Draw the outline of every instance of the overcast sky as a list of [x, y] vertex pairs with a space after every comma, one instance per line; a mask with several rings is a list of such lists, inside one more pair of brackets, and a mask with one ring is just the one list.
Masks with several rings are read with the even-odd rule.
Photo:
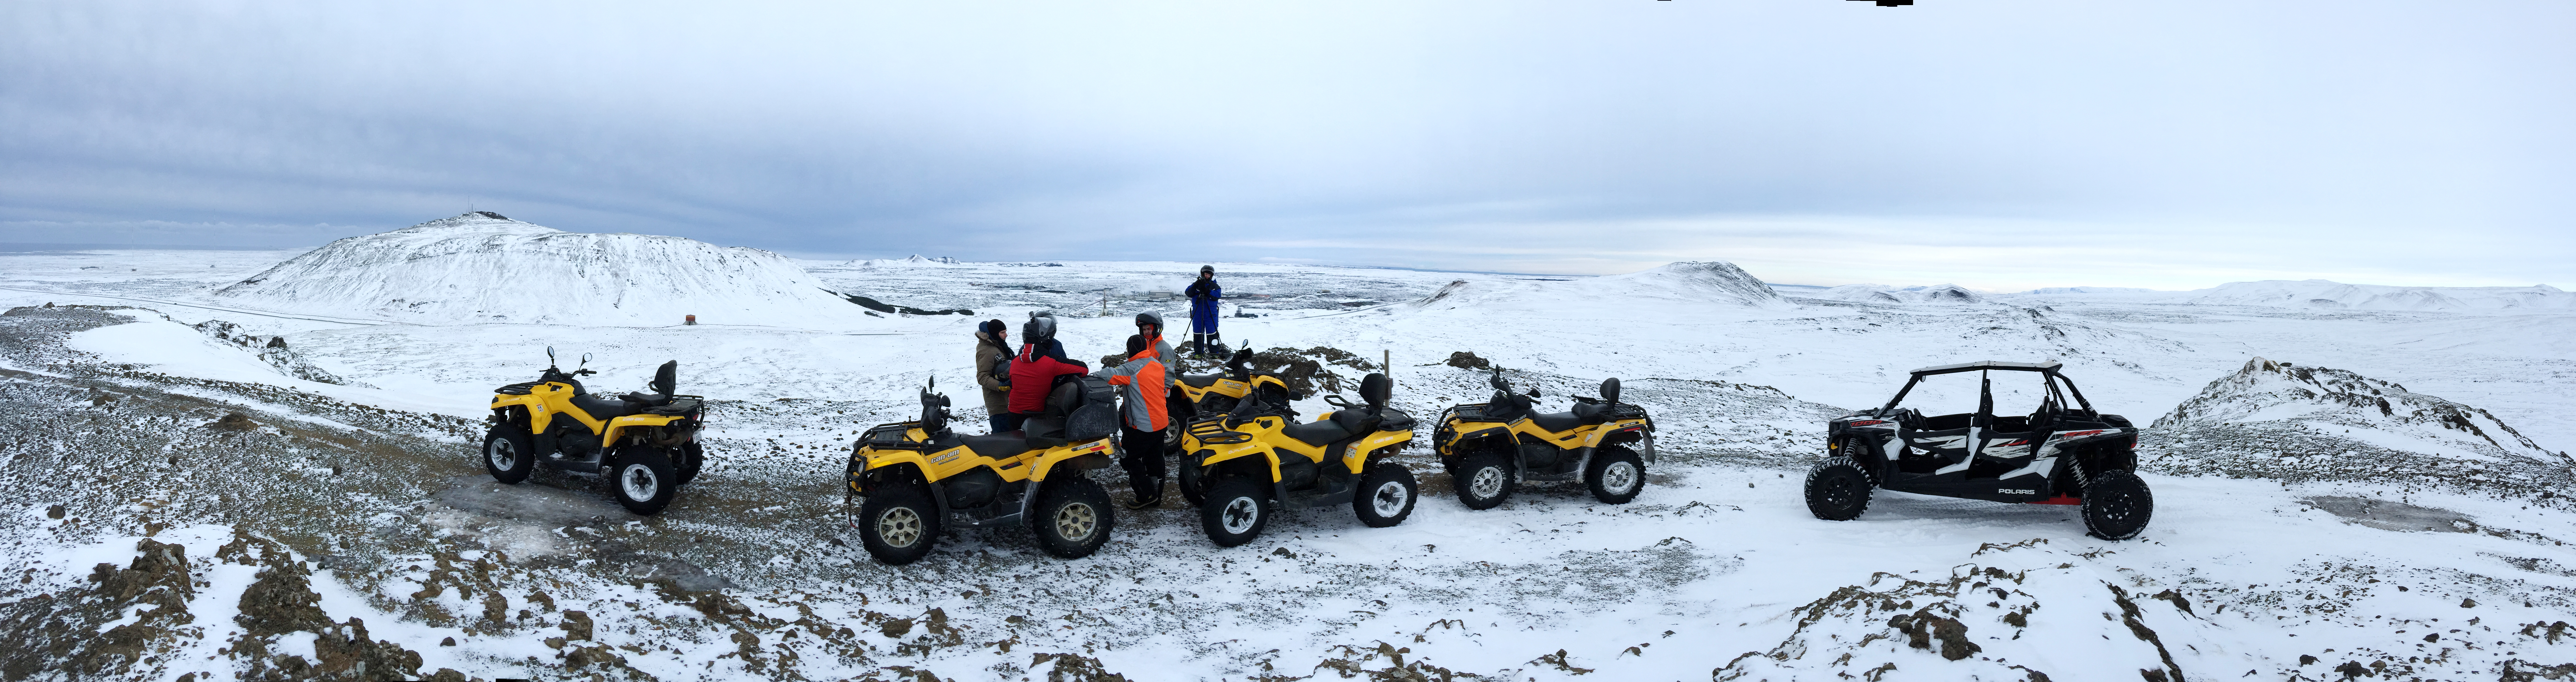
[[1679, 260], [1729, 259], [1774, 282], [2198, 288], [2238, 280], [2319, 277], [2366, 284], [2576, 285], [2576, 2], [1930, 0], [1895, 9], [1838, 0], [809, 3], [125, 3], [18, 0], [0, 4], [0, 242], [309, 246], [481, 208], [564, 230], [669, 234], [811, 256], [1293, 261], [1603, 275]]

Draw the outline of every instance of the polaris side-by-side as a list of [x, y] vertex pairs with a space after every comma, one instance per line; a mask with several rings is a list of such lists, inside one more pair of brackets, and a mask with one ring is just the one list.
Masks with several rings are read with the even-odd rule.
[[555, 349], [547, 347], [549, 365], [537, 380], [496, 388], [481, 456], [490, 474], [499, 482], [513, 484], [526, 480], [537, 463], [568, 471], [603, 473], [620, 504], [638, 514], [655, 514], [671, 503], [679, 486], [692, 480], [703, 466], [703, 452], [697, 437], [703, 423], [701, 396], [675, 394], [677, 362], [661, 364], [650, 384], [651, 393], [633, 392], [608, 397], [590, 392], [577, 377], [597, 373], [584, 367], [591, 357], [586, 352], [576, 370], [567, 373], [554, 366]]
[[1619, 403], [1620, 383], [1615, 377], [1602, 382], [1599, 399], [1576, 395], [1570, 412], [1540, 413], [1533, 411], [1537, 390], [1515, 395], [1497, 370], [1489, 381], [1496, 391], [1488, 403], [1455, 405], [1444, 412], [1433, 437], [1435, 452], [1451, 475], [1460, 500], [1471, 509], [1489, 509], [1504, 502], [1522, 481], [1562, 481], [1581, 476], [1590, 492], [1601, 502], [1612, 504], [1628, 503], [1643, 489], [1645, 466], [1654, 459], [1654, 424], [1642, 406]]
[[[2146, 527], [2154, 508], [2150, 490], [2134, 472], [2138, 430], [2123, 416], [2099, 413], [2054, 362], [2028, 363], [1985, 361], [1920, 368], [1885, 406], [1832, 419], [1828, 425], [1828, 456], [1805, 477], [1805, 496], [1811, 512], [1821, 520], [1850, 520], [1867, 509], [1873, 487], [1927, 495], [2017, 503], [2078, 505], [2089, 533], [2112, 541], [2134, 537]], [[1929, 377], [1976, 372], [1978, 404], [1973, 412], [1930, 416], [1900, 404]], [[2037, 378], [2038, 407], [2025, 416], [1996, 415], [1995, 371]]]

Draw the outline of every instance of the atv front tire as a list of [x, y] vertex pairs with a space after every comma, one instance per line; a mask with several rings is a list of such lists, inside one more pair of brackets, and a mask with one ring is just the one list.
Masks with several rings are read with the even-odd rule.
[[1516, 483], [1510, 465], [1500, 453], [1481, 453], [1466, 457], [1454, 470], [1453, 483], [1461, 501], [1470, 509], [1481, 510], [1493, 508], [1508, 499], [1514, 491]]
[[483, 459], [489, 473], [500, 483], [513, 484], [522, 482], [531, 474], [536, 456], [533, 450], [533, 439], [525, 424], [514, 420], [497, 425], [489, 430], [482, 449]]
[[1188, 503], [1193, 507], [1200, 507], [1205, 505], [1208, 495], [1209, 482], [1201, 472], [1201, 468], [1192, 462], [1193, 458], [1185, 455], [1178, 460], [1175, 485]]
[[925, 557], [937, 543], [943, 520], [929, 491], [922, 485], [911, 483], [881, 485], [862, 503], [856, 522], [865, 549], [880, 562], [890, 565], [907, 564]]
[[1631, 501], [1641, 492], [1644, 481], [1644, 465], [1641, 458], [1631, 450], [1620, 446], [1603, 446], [1596, 454], [1586, 468], [1584, 479], [1589, 490], [1596, 499], [1607, 504], [1624, 504]]
[[1360, 480], [1352, 504], [1355, 514], [1368, 527], [1382, 528], [1396, 526], [1403, 522], [1414, 508], [1418, 495], [1418, 483], [1408, 468], [1391, 462], [1375, 462], [1368, 465]]
[[1221, 547], [1233, 547], [1249, 542], [1262, 532], [1276, 509], [1263, 486], [1250, 479], [1230, 475], [1211, 487], [1206, 503], [1200, 506], [1203, 530], [1214, 543]]
[[1065, 559], [1078, 559], [1092, 554], [1107, 541], [1115, 522], [1110, 496], [1104, 487], [1091, 479], [1076, 474], [1063, 480], [1046, 482], [1033, 512], [1035, 516], [1029, 520], [1041, 548], [1051, 555]]
[[607, 470], [609, 487], [619, 502], [631, 512], [641, 515], [653, 515], [664, 509], [675, 497], [680, 478], [664, 449], [640, 445], [630, 445], [618, 449], [609, 460], [611, 466]]
[[1849, 457], [1836, 456], [1827, 459], [1814, 466], [1807, 475], [1804, 486], [1807, 505], [1816, 518], [1833, 521], [1851, 520], [1861, 515], [1869, 505], [1872, 487], [1865, 471]]
[[2095, 475], [2084, 489], [2080, 505], [2081, 515], [2090, 534], [2105, 540], [2124, 540], [2136, 537], [2149, 524], [2153, 509], [2152, 494], [2145, 482], [2129, 470], [2112, 470]]

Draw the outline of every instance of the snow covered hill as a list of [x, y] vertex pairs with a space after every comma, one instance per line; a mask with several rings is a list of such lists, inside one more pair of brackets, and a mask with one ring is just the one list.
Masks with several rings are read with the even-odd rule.
[[2527, 287], [2412, 287], [2348, 284], [2319, 279], [2297, 281], [2275, 280], [2230, 283], [2194, 292], [2189, 303], [2225, 305], [2261, 305], [2307, 308], [2430, 311], [2515, 310], [2576, 310], [2576, 295], [2544, 284]]
[[1893, 304], [1918, 303], [1951, 304], [1969, 304], [1983, 302], [1983, 298], [1973, 292], [1954, 284], [1946, 284], [1927, 286], [1897, 287], [1874, 284], [1855, 284], [1834, 287], [1805, 295], [1814, 298], [1861, 302]]
[[1729, 307], [1788, 310], [1797, 308], [1772, 288], [1734, 264], [1722, 261], [1677, 262], [1634, 273], [1560, 281], [1552, 280], [1458, 279], [1421, 299], [1407, 303], [1402, 307], [1417, 310], [1527, 309], [1538, 307], [1597, 305], [1607, 300], [1624, 303], [1651, 302], [1687, 304], [1715, 304]]
[[2290, 480], [2395, 481], [2525, 495], [2546, 494], [2576, 481], [2576, 460], [2541, 447], [2486, 410], [2407, 390], [2404, 386], [2343, 370], [2292, 365], [2257, 357], [2236, 372], [2220, 378], [2155, 422], [2141, 456], [2148, 466], [2176, 474], [2275, 478]]
[[570, 233], [510, 219], [488, 212], [475, 212], [384, 233], [339, 240], [215, 292], [216, 298], [239, 305], [319, 314], [368, 316], [391, 321], [427, 324], [518, 323], [614, 326], [679, 325], [686, 315], [696, 315], [702, 323], [801, 326], [864, 323], [862, 311], [783, 256], [757, 249], [718, 246], [682, 238], [650, 235]]

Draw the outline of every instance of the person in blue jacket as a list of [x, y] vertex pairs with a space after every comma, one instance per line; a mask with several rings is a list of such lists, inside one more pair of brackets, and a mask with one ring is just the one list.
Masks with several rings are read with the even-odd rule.
[[1215, 272], [1212, 266], [1203, 265], [1199, 273], [1199, 278], [1184, 290], [1192, 303], [1191, 319], [1194, 347], [1192, 352], [1194, 358], [1204, 359], [1207, 355], [1210, 343], [1218, 336], [1218, 303], [1222, 298], [1221, 288], [1214, 279]]

